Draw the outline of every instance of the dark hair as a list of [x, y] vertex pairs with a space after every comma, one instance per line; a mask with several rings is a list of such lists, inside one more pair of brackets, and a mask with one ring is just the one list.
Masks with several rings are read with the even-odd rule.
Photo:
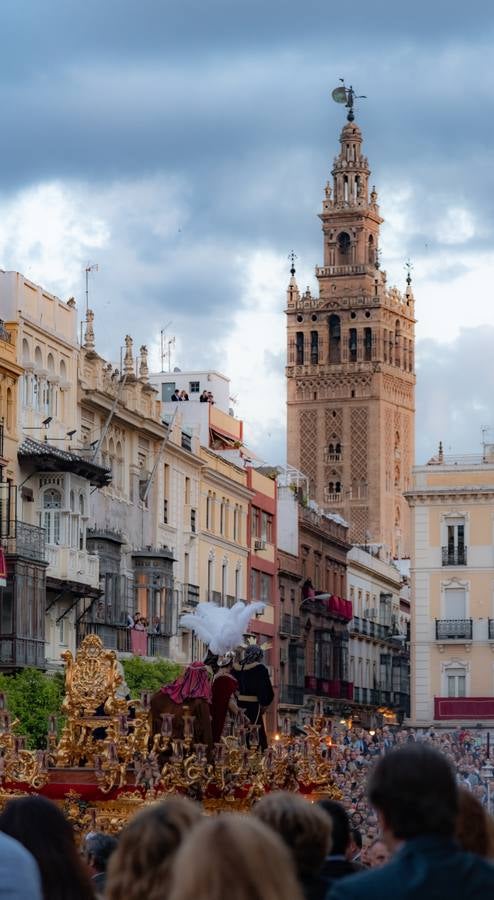
[[0, 830], [18, 841], [32, 854], [38, 865], [40, 873], [44, 900], [93, 900], [93, 893], [88, 874], [77, 851], [72, 826], [57, 806], [48, 799], [38, 796], [29, 796], [9, 801], [0, 815]]
[[387, 825], [396, 838], [407, 840], [422, 835], [432, 834], [450, 836], [454, 833], [458, 804], [458, 793], [454, 773], [447, 759], [439, 752], [421, 743], [415, 743], [393, 750], [380, 759], [370, 776], [368, 787], [368, 795], [371, 803], [383, 816]]
[[322, 867], [326, 856], [331, 850], [331, 839], [332, 823], [327, 813], [298, 794], [289, 792], [275, 792], [266, 794], [257, 802], [252, 811], [254, 816], [276, 831], [291, 851], [299, 877], [316, 874]]
[[90, 857], [94, 868], [101, 872], [105, 872], [110, 857], [116, 848], [118, 843], [117, 839], [114, 836], [100, 832], [91, 832], [86, 837], [84, 843], [84, 849], [88, 857]]
[[350, 835], [354, 842], [357, 847], [361, 850], [363, 845], [363, 840], [361, 831], [357, 828], [353, 827], [350, 830]]
[[335, 855], [344, 855], [350, 842], [350, 824], [348, 815], [342, 804], [336, 801], [324, 798], [318, 802], [318, 806], [326, 812], [330, 817], [332, 821], [332, 853]]

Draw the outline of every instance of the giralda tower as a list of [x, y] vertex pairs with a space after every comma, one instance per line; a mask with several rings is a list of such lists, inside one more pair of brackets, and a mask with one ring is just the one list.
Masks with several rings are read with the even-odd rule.
[[404, 294], [387, 286], [386, 273], [379, 266], [379, 242], [381, 219], [375, 188], [369, 189], [370, 172], [367, 159], [362, 153], [362, 135], [351, 110], [340, 137], [341, 148], [332, 168], [332, 185], [327, 181], [320, 217], [322, 223], [324, 264], [316, 269], [320, 295], [313, 297], [309, 289], [300, 294], [293, 265], [287, 293], [287, 398], [288, 462], [309, 477], [311, 495], [323, 509], [342, 515], [350, 525], [350, 539], [357, 544], [382, 544], [397, 557], [409, 554], [408, 508], [402, 493], [410, 486], [414, 452], [414, 303], [409, 274]]

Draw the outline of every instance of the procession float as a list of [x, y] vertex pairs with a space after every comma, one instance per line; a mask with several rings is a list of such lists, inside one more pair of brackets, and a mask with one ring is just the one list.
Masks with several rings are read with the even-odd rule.
[[[245, 647], [244, 633], [254, 605], [235, 604], [230, 611], [202, 602], [187, 623], [209, 648], [205, 662], [192, 663], [172, 685], [166, 685], [154, 695], [143, 691], [139, 700], [129, 698], [122, 668], [115, 652], [104, 647], [99, 637], [91, 634], [83, 640], [75, 656], [69, 651], [64, 652], [65, 695], [59, 717], [50, 716], [47, 723], [46, 750], [29, 750], [0, 693], [0, 808], [12, 797], [36, 792], [60, 804], [80, 836], [91, 830], [117, 833], [140, 806], [179, 792], [201, 802], [207, 813], [226, 809], [246, 810], [264, 793], [275, 790], [297, 791], [314, 800], [322, 796], [340, 797], [332, 776], [330, 723], [319, 706], [307, 717], [296, 736], [291, 734], [288, 720], [266, 749], [262, 749], [262, 704], [255, 722], [237, 704], [224, 690], [226, 670], [234, 682], [244, 660], [260, 654]], [[214, 741], [214, 730], [218, 731], [217, 711], [223, 720]], [[215, 717], [215, 697], [221, 698]]]

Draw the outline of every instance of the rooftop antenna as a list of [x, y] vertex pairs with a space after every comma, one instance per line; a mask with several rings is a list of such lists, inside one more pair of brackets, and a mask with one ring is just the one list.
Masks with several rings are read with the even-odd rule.
[[167, 329], [171, 326], [172, 322], [170, 321], [161, 329], [160, 336], [160, 344], [161, 366], [161, 372], [164, 372], [163, 362], [166, 355], [165, 347], [166, 341], [166, 333]]
[[85, 269], [85, 287], [86, 304], [85, 308], [86, 312], [86, 320], [89, 306], [89, 273], [92, 272], [99, 271], [99, 266], [97, 263], [95, 264], [88, 263]]
[[290, 260], [291, 264], [290, 272], [292, 276], [294, 276], [296, 271], [295, 266], [295, 261], [298, 257], [293, 250], [288, 254], [288, 259]]
[[175, 344], [176, 340], [175, 336], [172, 336], [167, 342], [167, 349], [165, 354], [168, 358], [168, 371], [170, 374], [171, 370], [171, 364], [172, 348]]
[[354, 104], [356, 99], [367, 99], [366, 95], [357, 95], [352, 86], [346, 87], [343, 78], [340, 78], [341, 85], [334, 89], [331, 95], [333, 100], [338, 103], [343, 103], [348, 110], [347, 119], [350, 123], [354, 121]]

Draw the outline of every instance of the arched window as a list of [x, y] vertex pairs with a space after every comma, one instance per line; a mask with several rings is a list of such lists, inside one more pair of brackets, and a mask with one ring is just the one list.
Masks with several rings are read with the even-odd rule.
[[319, 360], [318, 334], [317, 331], [311, 331], [311, 347], [310, 351], [311, 355], [311, 365], [317, 365]]
[[304, 336], [303, 332], [296, 332], [296, 365], [304, 365]]
[[55, 369], [55, 366], [53, 354], [49, 351], [47, 358], [47, 366], [48, 372], [53, 373], [54, 373]]
[[399, 320], [396, 320], [395, 325], [395, 337], [394, 341], [395, 349], [395, 365], [400, 367], [400, 325]]
[[338, 248], [340, 259], [342, 257], [341, 264], [346, 264], [350, 249], [351, 241], [350, 235], [346, 232], [341, 232], [338, 236]]
[[42, 369], [43, 367], [43, 362], [41, 349], [37, 345], [35, 349], [34, 360], [36, 368]]
[[83, 494], [81, 493], [79, 496], [79, 511], [81, 516], [85, 516], [85, 499]]
[[331, 494], [335, 493], [334, 492], [334, 482], [332, 481], [331, 480], [328, 484], [328, 492]]
[[383, 329], [383, 358], [384, 362], [387, 362], [388, 356], [388, 333], [387, 329]]
[[56, 545], [60, 544], [60, 526], [61, 522], [60, 517], [60, 512], [62, 505], [62, 497], [61, 492], [55, 489], [46, 489], [43, 495], [43, 526], [45, 530], [45, 535], [47, 543]]
[[341, 328], [339, 316], [332, 314], [329, 318], [329, 363], [339, 363], [341, 360]]
[[13, 393], [11, 388], [9, 386], [6, 393], [6, 427], [8, 432], [12, 432], [13, 428]]
[[369, 235], [368, 242], [368, 261], [369, 265], [375, 265], [375, 251], [374, 240], [373, 235]]
[[335, 493], [341, 493], [341, 484], [338, 480], [335, 484]]
[[349, 198], [349, 194], [348, 177], [349, 176], [345, 175], [343, 180], [344, 188], [344, 202], [348, 202]]
[[66, 364], [63, 358], [60, 362], [60, 377], [62, 381], [66, 381], [67, 377], [67, 373]]
[[75, 512], [75, 495], [73, 490], [71, 490], [70, 493], [70, 510], [71, 512]]
[[112, 474], [112, 479], [116, 478], [115, 477], [115, 447], [114, 443], [113, 438], [110, 438], [108, 446], [108, 453], [109, 457], [108, 464]]
[[116, 449], [116, 486], [118, 490], [123, 490], [123, 474], [124, 464], [122, 448], [121, 442], [117, 440]]
[[30, 361], [30, 353], [29, 346], [28, 342], [26, 338], [23, 338], [22, 345], [22, 362], [25, 363], [29, 363]]
[[369, 326], [364, 329], [364, 361], [372, 361], [372, 330]]
[[357, 331], [354, 327], [349, 330], [349, 340], [348, 344], [349, 350], [349, 362], [357, 362]]

